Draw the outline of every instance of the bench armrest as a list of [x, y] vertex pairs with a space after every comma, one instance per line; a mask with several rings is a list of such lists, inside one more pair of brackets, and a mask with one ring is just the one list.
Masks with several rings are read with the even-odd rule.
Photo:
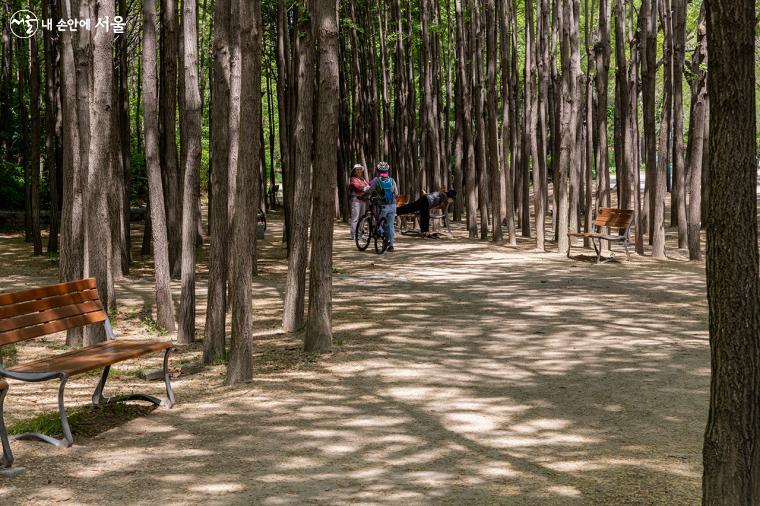
[[36, 382], [45, 381], [61, 377], [65, 373], [59, 372], [29, 373], [16, 372], [10, 371], [0, 366], [0, 376], [18, 380], [28, 382]]

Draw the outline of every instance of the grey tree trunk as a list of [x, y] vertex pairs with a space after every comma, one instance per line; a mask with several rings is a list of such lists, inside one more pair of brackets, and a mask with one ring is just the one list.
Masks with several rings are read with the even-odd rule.
[[[102, 29], [92, 31], [92, 89], [90, 111], [90, 141], [88, 163], [88, 185], [86, 195], [86, 218], [88, 259], [87, 276], [96, 278], [98, 291], [104, 307], [109, 308], [114, 304], [109, 298], [109, 264], [111, 241], [111, 233], [109, 225], [108, 198], [109, 185], [104, 183], [110, 179], [113, 115], [113, 71], [112, 50], [113, 32]], [[105, 17], [113, 18], [115, 14], [115, 5], [111, 2], [100, 3], [96, 0], [91, 0], [90, 11], [94, 19]], [[105, 339], [105, 333], [103, 327], [90, 325], [85, 329], [84, 346], [92, 345]]]
[[685, 55], [686, 9], [686, 0], [672, 0], [672, 16], [673, 81], [673, 187], [671, 203], [676, 218], [678, 231], [678, 248], [687, 248], [688, 238], [686, 208], [686, 190], [683, 131], [683, 72]]
[[205, 364], [210, 364], [224, 357], [225, 353], [225, 329], [228, 242], [228, 161], [229, 157], [228, 132], [230, 55], [229, 40], [230, 14], [230, 0], [214, 0], [214, 59], [211, 112], [212, 136], [212, 164], [209, 226], [210, 230], [209, 275], [203, 358]]
[[332, 349], [332, 261], [333, 223], [331, 210], [334, 200], [334, 168], [337, 162], [337, 153], [334, 148], [339, 129], [338, 120], [339, 61], [338, 46], [338, 0], [315, 0], [314, 5], [314, 22], [319, 52], [318, 64], [319, 76], [315, 140], [316, 147], [313, 180], [313, 210], [311, 232], [311, 258], [309, 292], [309, 307], [304, 346], [306, 352], [324, 353]]
[[259, 153], [262, 148], [261, 137], [256, 130], [261, 128], [261, 77], [262, 29], [260, 3], [243, 0], [239, 0], [241, 56], [241, 91], [240, 116], [251, 123], [253, 131], [247, 141], [239, 143], [239, 152], [236, 191], [236, 203], [233, 220], [232, 255], [231, 259], [233, 276], [231, 280], [232, 328], [229, 362], [225, 384], [236, 384], [251, 381], [253, 372], [252, 362], [253, 334], [252, 280], [254, 266], [250, 248], [255, 239], [258, 193]]
[[525, 107], [527, 112], [525, 125], [526, 131], [524, 135], [529, 139], [530, 149], [530, 159], [532, 163], [532, 172], [534, 196], [534, 205], [536, 236], [536, 250], [545, 251], [545, 216], [542, 174], [539, 166], [538, 133], [539, 126], [538, 115], [538, 79], [536, 62], [538, 55], [538, 51], [533, 20], [533, 5], [531, 0], [526, 0], [526, 22], [528, 26], [525, 32], [526, 39], [525, 62]]
[[689, 133], [688, 157], [689, 189], [688, 238], [689, 256], [691, 260], [702, 260], [700, 240], [702, 223], [701, 194], [703, 150], [705, 143], [705, 133], [708, 107], [709, 107], [707, 91], [707, 74], [703, 68], [708, 61], [705, 13], [703, 7], [698, 24], [698, 40], [692, 64], [692, 71], [694, 78], [692, 85], [692, 127]]
[[[182, 258], [181, 281], [182, 287], [178, 323], [178, 344], [188, 344], [194, 341], [196, 333], [195, 322], [195, 276], [197, 229], [197, 202], [199, 198], [199, 172], [201, 157], [201, 135], [202, 121], [201, 100], [199, 86], [198, 57], [197, 46], [198, 36], [196, 22], [183, 22], [184, 51], [183, 62], [184, 70], [184, 111], [183, 116], [185, 137], [184, 160], [182, 231]], [[183, 0], [183, 20], [192, 20], [197, 19], [197, 0]]]
[[505, 185], [506, 212], [505, 217], [510, 245], [516, 245], [516, 240], [513, 175], [514, 169], [510, 155], [511, 137], [510, 91], [509, 74], [510, 65], [509, 36], [508, 29], [510, 25], [509, 14], [509, 0], [501, 0], [499, 7], [501, 53], [501, 74], [502, 114], [501, 154]]
[[164, 194], [172, 278], [177, 279], [181, 277], [181, 218], [182, 206], [181, 181], [177, 151], [176, 130], [177, 82], [178, 38], [178, 19], [177, 0], [161, 0], [160, 27], [161, 32], [160, 47], [159, 126], [162, 182], [164, 189]]
[[655, 178], [651, 193], [651, 206], [653, 210], [652, 247], [652, 257], [657, 258], [665, 258], [665, 204], [667, 164], [669, 159], [668, 150], [671, 130], [672, 104], [673, 91], [672, 86], [672, 43], [670, 16], [669, 0], [658, 0], [660, 9], [663, 28], [663, 101], [657, 151], [658, 153]]
[[171, 295], [170, 270], [164, 197], [161, 179], [161, 167], [158, 125], [158, 99], [156, 49], [156, 25], [155, 2], [148, 0], [143, 5], [142, 96], [143, 100], [146, 165], [150, 196], [150, 209], [155, 268], [156, 320], [159, 325], [171, 333], [175, 330], [174, 309]]
[[[81, 157], [77, 100], [77, 72], [74, 54], [74, 42], [71, 32], [63, 31], [61, 37], [60, 47], [61, 55], [61, 90], [63, 123], [71, 127], [62, 129], [63, 163], [63, 202], [61, 224], [61, 246], [59, 266], [59, 276], [62, 281], [71, 281], [83, 278], [84, 256], [83, 190], [86, 183], [86, 174], [87, 168], [82, 166]], [[66, 342], [70, 347], [80, 345], [82, 341], [82, 328], [68, 330]], [[68, 18], [73, 16], [69, 0], [62, 0], [62, 17]]]
[[39, 179], [40, 171], [41, 120], [40, 113], [40, 76], [37, 39], [36, 35], [29, 38], [30, 74], [29, 92], [31, 125], [30, 132], [30, 148], [31, 154], [30, 158], [31, 192], [31, 220], [33, 253], [36, 257], [42, 254], [42, 242], [40, 226], [40, 183]]
[[749, 0], [728, 0], [720, 2], [707, 0], [707, 21], [709, 119], [709, 196], [707, 207], [707, 290], [712, 369], [709, 412], [703, 451], [703, 504], [759, 504], [760, 500], [760, 406], [757, 401], [760, 396], [760, 297], [757, 232], [757, 192], [755, 27], [756, 23], [755, 1]]
[[462, 91], [462, 109], [463, 143], [466, 151], [464, 173], [466, 198], [465, 196], [467, 226], [470, 239], [477, 238], [477, 208], [475, 163], [474, 142], [474, 136], [472, 130], [472, 109], [471, 80], [467, 72], [466, 62], [467, 52], [467, 38], [465, 34], [462, 0], [456, 0], [455, 6], [456, 18], [456, 27], [458, 40], [457, 49], [458, 54], [457, 63], [457, 79]]
[[[292, 182], [294, 203], [293, 209], [291, 245], [285, 289], [283, 316], [283, 329], [287, 332], [294, 332], [304, 325], [305, 274], [308, 257], [308, 227], [310, 218], [311, 187], [310, 189], [313, 137], [314, 57], [313, 38], [311, 21], [307, 18], [300, 21], [299, 28], [298, 86], [299, 93], [295, 126], [295, 156]], [[306, 0], [306, 4], [315, 0]], [[312, 12], [307, 7], [305, 12]]]
[[595, 121], [597, 142], [596, 153], [597, 194], [596, 201], [596, 208], [611, 207], [610, 184], [610, 178], [608, 158], [607, 127], [608, 81], [610, 61], [610, 9], [608, 0], [599, 0], [599, 38], [594, 47], [594, 51], [596, 67], [596, 76], [595, 80], [597, 104]]
[[503, 240], [500, 186], [501, 177], [499, 173], [498, 119], [496, 80], [497, 43], [497, 27], [498, 19], [494, 0], [487, 0], [485, 6], [485, 13], [487, 57], [487, 140], [488, 152], [486, 157], [487, 167], [490, 177], [490, 207], [492, 219], [492, 238], [495, 243]]

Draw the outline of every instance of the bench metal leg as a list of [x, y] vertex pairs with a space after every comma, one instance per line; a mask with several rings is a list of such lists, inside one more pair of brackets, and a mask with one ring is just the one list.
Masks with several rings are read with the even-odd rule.
[[0, 384], [0, 439], [2, 443], [2, 448], [3, 452], [1, 464], [4, 468], [10, 467], [12, 464], [14, 459], [10, 445], [6, 427], [4, 421], [3, 407], [5, 398], [8, 391], [8, 386], [7, 382], [3, 381]]
[[92, 396], [92, 404], [96, 407], [100, 407], [108, 404], [114, 402], [132, 400], [143, 400], [159, 406], [170, 408], [176, 403], [170, 381], [170, 377], [168, 367], [168, 358], [170, 349], [166, 349], [163, 362], [164, 380], [167, 394], [167, 398], [162, 400], [150, 395], [138, 393], [120, 395], [112, 397], [103, 397], [103, 390], [110, 371], [110, 365], [104, 368], [99, 382]]
[[73, 443], [73, 438], [68, 421], [65, 409], [64, 398], [65, 387], [68, 379], [68, 375], [64, 373], [61, 376], [61, 382], [59, 387], [58, 400], [59, 417], [60, 417], [64, 439], [57, 439], [45, 434], [34, 432], [25, 433], [13, 436], [13, 439], [20, 440], [40, 440], [59, 447], [70, 447]]

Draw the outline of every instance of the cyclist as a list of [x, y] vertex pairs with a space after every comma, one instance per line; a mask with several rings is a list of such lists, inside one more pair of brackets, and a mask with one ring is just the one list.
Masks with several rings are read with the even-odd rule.
[[394, 251], [395, 232], [394, 228], [394, 224], [396, 213], [396, 198], [399, 194], [397, 185], [394, 179], [390, 177], [390, 168], [388, 162], [378, 162], [376, 169], [376, 177], [371, 180], [370, 185], [364, 194], [373, 196], [377, 199], [379, 207], [379, 218], [386, 218], [385, 232], [388, 238], [388, 247], [387, 251]]

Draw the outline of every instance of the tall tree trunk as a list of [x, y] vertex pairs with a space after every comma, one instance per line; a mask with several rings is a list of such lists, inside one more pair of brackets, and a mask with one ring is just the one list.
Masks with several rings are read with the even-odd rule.
[[707, 0], [708, 75], [708, 92], [710, 99], [709, 197], [707, 217], [707, 289], [712, 370], [709, 413], [703, 449], [703, 504], [760, 504], [760, 446], [760, 406], [757, 401], [760, 396], [760, 287], [758, 279], [756, 116], [755, 2], [748, 0], [728, 0], [721, 2]]
[[690, 260], [701, 260], [701, 252], [700, 239], [702, 222], [701, 217], [701, 189], [703, 165], [702, 166], [708, 106], [707, 83], [707, 73], [703, 70], [708, 58], [705, 19], [705, 10], [703, 6], [698, 23], [698, 40], [691, 66], [694, 80], [692, 84], [692, 128], [690, 128], [688, 150], [689, 196], [688, 231], [688, 243]]
[[[314, 80], [314, 52], [311, 20], [305, 18], [300, 21], [299, 30], [298, 86], [299, 96], [295, 129], [295, 156], [294, 171], [292, 180], [294, 200], [291, 245], [285, 289], [283, 317], [283, 327], [286, 332], [293, 332], [302, 327], [304, 322], [305, 273], [308, 257], [308, 228], [310, 216], [311, 175]], [[316, 0], [306, 0], [307, 3]]]
[[184, 86], [184, 112], [183, 117], [186, 146], [184, 150], [185, 158], [184, 163], [182, 230], [182, 270], [181, 274], [182, 286], [178, 323], [178, 343], [189, 344], [195, 340], [195, 278], [197, 221], [196, 212], [196, 204], [199, 197], [199, 173], [201, 154], [202, 107], [199, 86], [198, 58], [197, 47], [198, 36], [196, 23], [197, 15], [197, 0], [183, 0], [183, 21], [184, 54], [183, 58]]
[[[48, 176], [50, 207], [50, 227], [47, 246], [48, 253], [57, 253], [59, 249], [59, 239], [61, 198], [61, 182], [58, 174], [61, 169], [61, 149], [57, 131], [61, 113], [59, 109], [58, 99], [60, 90], [58, 66], [59, 46], [54, 42], [50, 31], [43, 31], [45, 62], [46, 86], [45, 100], [46, 116], [46, 153], [45, 164]], [[59, 18], [55, 1], [42, 0], [43, 17], [53, 19]], [[0, 89], [0, 118], [2, 118], [2, 93]], [[0, 138], [2, 135], [2, 128], [0, 128]]]
[[498, 116], [496, 82], [497, 38], [497, 18], [494, 0], [487, 0], [485, 4], [485, 23], [487, 54], [487, 139], [488, 152], [486, 157], [487, 169], [490, 176], [490, 207], [492, 219], [493, 242], [503, 241], [500, 187], [498, 133]]
[[261, 128], [261, 78], [262, 26], [259, 2], [249, 2], [245, 0], [239, 0], [241, 56], [241, 90], [240, 117], [250, 121], [254, 129], [249, 139], [239, 144], [239, 163], [236, 188], [237, 193], [232, 228], [232, 251], [236, 252], [231, 258], [233, 276], [231, 282], [232, 328], [229, 363], [225, 382], [232, 385], [252, 380], [253, 322], [252, 293], [253, 258], [250, 248], [255, 239], [258, 191], [259, 155], [262, 146], [260, 134], [256, 130]]
[[599, 0], [599, 39], [594, 46], [594, 51], [596, 67], [596, 77], [595, 81], [597, 102], [596, 115], [596, 136], [598, 140], [596, 151], [597, 196], [596, 201], [596, 208], [611, 207], [610, 186], [610, 177], [608, 157], [607, 129], [608, 83], [610, 60], [610, 10], [608, 0]]
[[500, 0], [499, 13], [500, 24], [501, 66], [502, 123], [501, 145], [502, 165], [505, 183], [506, 212], [505, 216], [510, 245], [516, 245], [514, 193], [514, 167], [510, 154], [510, 148], [515, 149], [512, 143], [511, 132], [513, 128], [511, 117], [510, 88], [509, 73], [511, 64], [510, 57], [509, 28], [510, 24], [509, 11], [509, 0]]
[[318, 126], [315, 135], [316, 148], [313, 181], [313, 208], [311, 232], [311, 260], [309, 290], [309, 308], [304, 347], [305, 352], [328, 352], [332, 347], [332, 262], [333, 220], [330, 219], [334, 196], [334, 168], [337, 162], [337, 154], [334, 148], [338, 130], [338, 91], [339, 87], [338, 30], [337, 0], [315, 0], [313, 17], [319, 51], [319, 85], [316, 116]]
[[672, 157], [673, 163], [673, 189], [671, 203], [676, 215], [678, 231], [678, 248], [686, 248], [688, 240], [686, 209], [686, 190], [683, 131], [683, 100], [682, 93], [685, 44], [686, 0], [672, 0], [673, 17], [672, 22], [673, 54], [673, 153]]
[[542, 176], [538, 161], [539, 157], [538, 142], [538, 81], [536, 60], [539, 52], [537, 46], [533, 17], [533, 5], [531, 0], [526, 0], [526, 21], [527, 27], [525, 31], [526, 38], [525, 61], [525, 107], [527, 112], [525, 125], [526, 131], [525, 136], [529, 139], [530, 157], [532, 164], [536, 237], [536, 250], [545, 251], [545, 235], [544, 224], [545, 220]]
[[665, 258], [665, 231], [664, 224], [666, 184], [666, 177], [668, 162], [668, 148], [671, 129], [673, 87], [672, 76], [672, 56], [671, 45], [672, 41], [669, 0], [658, 0], [660, 9], [663, 28], [663, 101], [657, 151], [659, 155], [657, 159], [655, 180], [652, 189], [651, 195], [653, 208], [652, 253], [653, 258]]
[[30, 183], [31, 211], [31, 221], [33, 252], [35, 256], [42, 255], [42, 243], [40, 225], [40, 187], [41, 133], [40, 100], [40, 81], [39, 60], [37, 39], [36, 35], [29, 38], [30, 72], [30, 92], [29, 96], [31, 121], [30, 136], [30, 173], [31, 179]]
[[168, 252], [167, 229], [163, 191], [161, 179], [161, 166], [158, 125], [158, 98], [156, 50], [156, 20], [154, 1], [144, 1], [143, 10], [143, 45], [142, 61], [143, 71], [142, 76], [145, 142], [146, 162], [150, 195], [150, 208], [155, 267], [155, 283], [157, 323], [171, 333], [175, 329], [174, 310], [171, 294], [169, 257]]
[[[103, 183], [109, 180], [112, 163], [112, 138], [111, 130], [113, 126], [113, 71], [112, 48], [113, 35], [111, 31], [101, 30], [94, 30], [92, 36], [92, 89], [90, 111], [90, 150], [88, 160], [88, 185], [86, 195], [86, 224], [88, 240], [88, 261], [87, 276], [96, 278], [98, 291], [104, 307], [109, 308], [116, 302], [109, 299], [109, 263], [111, 243], [111, 232], [109, 226], [108, 197], [109, 185]], [[113, 18], [115, 14], [115, 5], [110, 2], [99, 3], [98, 0], [91, 0], [90, 11], [94, 19], [106, 17]], [[92, 345], [105, 339], [104, 328], [90, 325], [85, 329], [84, 346]]]
[[[84, 252], [83, 193], [87, 178], [87, 168], [82, 165], [81, 158], [77, 96], [77, 70], [74, 55], [74, 42], [71, 32], [63, 31], [61, 37], [61, 92], [63, 111], [63, 123], [70, 127], [62, 129], [63, 163], [63, 199], [61, 236], [62, 236], [59, 268], [61, 281], [70, 281], [81, 279], [84, 275], [83, 269]], [[82, 328], [68, 330], [66, 342], [69, 346], [79, 345], [82, 341]], [[61, 17], [68, 18], [73, 16], [69, 0], [62, 0]]]
[[473, 95], [475, 120], [475, 160], [478, 179], [478, 197], [480, 216], [480, 239], [485, 241], [488, 237], [489, 227], [489, 176], [486, 161], [486, 135], [484, 103], [483, 74], [483, 49], [484, 25], [481, 18], [479, 0], [474, 0], [473, 5], [473, 34], [471, 47], [473, 60], [472, 65]]
[[178, 21], [177, 0], [161, 0], [160, 27], [161, 31], [160, 50], [159, 114], [159, 128], [162, 183], [164, 190], [171, 271], [172, 278], [177, 279], [181, 277], [181, 212], [182, 208], [181, 183], [176, 137], [177, 77], [178, 43]]
[[228, 172], [229, 147], [228, 142], [228, 121], [230, 88], [229, 84], [230, 62], [229, 34], [230, 28], [230, 0], [214, 0], [214, 63], [212, 89], [213, 100], [211, 105], [212, 139], [211, 153], [213, 158], [211, 179], [210, 226], [209, 276], [203, 359], [207, 365], [225, 356], [225, 330], [228, 238], [228, 193], [229, 189]]
[[289, 248], [289, 241], [291, 225], [291, 209], [288, 203], [289, 174], [291, 170], [289, 142], [290, 122], [289, 110], [290, 106], [288, 100], [290, 95], [288, 87], [290, 81], [288, 60], [290, 53], [287, 17], [287, 4], [285, 0], [278, 0], [277, 15], [277, 63], [278, 69], [277, 94], [279, 137], [283, 194], [284, 229], [284, 236]]
[[467, 72], [466, 60], [467, 56], [467, 44], [464, 27], [464, 14], [461, 0], [456, 0], [455, 7], [457, 20], [456, 25], [458, 42], [457, 46], [458, 56], [457, 67], [458, 77], [458, 84], [462, 91], [462, 106], [463, 142], [466, 150], [464, 175], [466, 196], [465, 200], [467, 215], [467, 225], [470, 239], [477, 238], [477, 210], [475, 162], [474, 145], [474, 135], [472, 129], [472, 109], [471, 80]]
[[568, 229], [569, 210], [568, 191], [568, 177], [576, 165], [576, 127], [579, 108], [578, 78], [580, 71], [578, 8], [577, 0], [561, 0], [561, 40], [562, 86], [561, 127], [561, 136], [559, 178], [558, 238], [559, 252], [566, 252], [569, 245], [567, 233]]
[[653, 227], [654, 214], [651, 206], [654, 181], [656, 177], [657, 153], [656, 142], [655, 104], [656, 52], [657, 32], [656, 23], [657, 17], [656, 0], [643, 0], [639, 15], [639, 27], [642, 39], [640, 46], [641, 55], [640, 60], [641, 64], [644, 141], [646, 172], [645, 193], [644, 205], [649, 207], [647, 214], [650, 245], [655, 234]]
[[[130, 189], [131, 177], [131, 138], [129, 110], [130, 106], [129, 79], [129, 65], [128, 61], [129, 51], [129, 40], [126, 34], [119, 34], [118, 39], [119, 81], [118, 95], [119, 127], [119, 151], [122, 163], [122, 186], [120, 228], [121, 263], [120, 270], [123, 275], [129, 274], [131, 258], [130, 201], [131, 193]], [[119, 13], [125, 20], [129, 16], [127, 0], [118, 0]]]

